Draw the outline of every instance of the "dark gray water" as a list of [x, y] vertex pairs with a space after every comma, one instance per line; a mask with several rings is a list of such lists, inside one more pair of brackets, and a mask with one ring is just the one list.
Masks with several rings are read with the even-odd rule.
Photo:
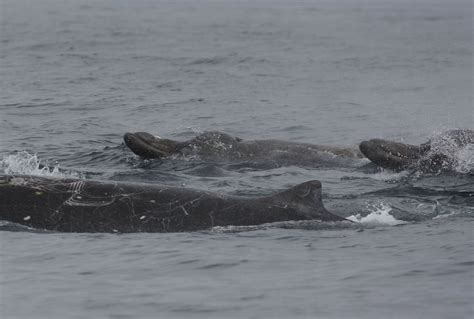
[[356, 147], [361, 140], [377, 137], [419, 143], [450, 128], [473, 128], [472, 2], [468, 1], [397, 0], [281, 1], [62, 1], [56, 0], [36, 1], [0, 0], [0, 156], [3, 172], [47, 174], [39, 169], [39, 163], [58, 168], [61, 174], [88, 178], [167, 183], [239, 195], [264, 195], [314, 178], [322, 181], [325, 206], [333, 212], [362, 222], [352, 227], [299, 222], [255, 227], [216, 228], [206, 232], [178, 234], [75, 234], [39, 233], [4, 225], [0, 235], [0, 314], [2, 318], [182, 318], [469, 318], [473, 316], [474, 240], [473, 235], [474, 199], [473, 147], [457, 153], [460, 164], [455, 174], [430, 176], [386, 172], [370, 173], [349, 169], [320, 169], [204, 163], [199, 161], [142, 161], [124, 147], [121, 136], [127, 131], [147, 131], [165, 137], [184, 140], [206, 130], [222, 130], [245, 139], [270, 138]]

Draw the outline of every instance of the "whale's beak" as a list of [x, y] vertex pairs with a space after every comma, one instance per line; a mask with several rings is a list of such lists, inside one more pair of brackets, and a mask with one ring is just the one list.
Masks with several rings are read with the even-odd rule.
[[423, 150], [418, 146], [396, 142], [380, 139], [373, 139], [361, 142], [359, 146], [360, 151], [371, 161], [381, 167], [397, 171], [405, 169], [413, 165], [421, 157]]
[[177, 143], [174, 141], [163, 139], [158, 138], [148, 133], [144, 132], [138, 132], [134, 133], [126, 133], [124, 136], [124, 142], [135, 154], [148, 159], [157, 158], [161, 158], [169, 155], [177, 151]]

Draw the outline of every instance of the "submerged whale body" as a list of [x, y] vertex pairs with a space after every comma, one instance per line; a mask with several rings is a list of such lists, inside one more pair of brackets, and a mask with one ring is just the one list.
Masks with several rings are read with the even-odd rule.
[[270, 161], [288, 165], [321, 166], [357, 166], [361, 164], [353, 160], [364, 157], [358, 149], [345, 148], [276, 140], [244, 140], [222, 132], [212, 131], [200, 134], [191, 140], [180, 142], [172, 140], [159, 138], [145, 132], [128, 133], [124, 134], [124, 142], [135, 154], [147, 159], [162, 158], [179, 155], [184, 156], [199, 156], [199, 159], [225, 161]]
[[0, 175], [0, 219], [35, 228], [64, 232], [172, 232], [204, 230], [214, 226], [243, 225], [255, 225], [273, 222], [295, 220], [341, 221], [345, 219], [329, 212], [324, 208], [321, 198], [321, 185], [319, 181], [309, 181], [273, 195], [258, 198], [230, 196], [187, 188], [148, 184], [74, 179], [63, 179], [47, 177], [19, 175]]
[[454, 170], [459, 163], [459, 159], [456, 155], [459, 150], [474, 145], [474, 131], [470, 130], [450, 130], [439, 135], [425, 143], [418, 145], [413, 145], [381, 139], [373, 139], [361, 142], [359, 146], [360, 150], [367, 158], [380, 167], [398, 171], [409, 169], [414, 169], [424, 172], [435, 173]]

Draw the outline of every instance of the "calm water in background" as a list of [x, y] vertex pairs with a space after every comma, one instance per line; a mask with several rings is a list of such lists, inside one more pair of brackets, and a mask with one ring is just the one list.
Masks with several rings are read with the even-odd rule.
[[[341, 318], [465, 318], [473, 316], [474, 239], [472, 230], [474, 178], [470, 175], [414, 177], [386, 172], [371, 174], [349, 170], [322, 170], [291, 167], [268, 168], [222, 167], [218, 163], [141, 161], [122, 146], [122, 134], [127, 131], [147, 131], [166, 137], [185, 139], [205, 130], [222, 130], [243, 138], [276, 138], [322, 144], [355, 146], [363, 139], [380, 137], [419, 143], [441, 130], [458, 127], [473, 128], [472, 5], [470, 1], [435, 1], [355, 0], [294, 2], [254, 1], [180, 1], [173, 3], [154, 1], [26, 1], [0, 0], [0, 153], [4, 170], [39, 174], [36, 160], [86, 178], [156, 182], [200, 188], [230, 194], [262, 195], [311, 179], [321, 179], [326, 207], [343, 216], [367, 216], [361, 226], [338, 228], [288, 223], [281, 227], [229, 228], [189, 234], [54, 234], [1, 231], [0, 312], [2, 318], [102, 318], [171, 317], [224, 318], [300, 317]], [[466, 167], [472, 168], [472, 148], [462, 155]]]

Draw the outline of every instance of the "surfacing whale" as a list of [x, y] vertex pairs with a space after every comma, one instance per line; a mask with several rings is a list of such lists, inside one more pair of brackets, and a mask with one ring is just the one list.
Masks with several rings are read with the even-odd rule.
[[63, 232], [175, 232], [204, 230], [216, 226], [225, 226], [234, 225], [239, 226], [256, 225], [273, 222], [295, 220], [345, 221], [345, 219], [329, 212], [324, 208], [321, 197], [321, 184], [316, 180], [305, 182], [270, 196], [256, 198], [231, 196], [186, 188], [151, 184], [88, 180], [19, 175], [0, 175], [0, 219], [35, 228]]
[[172, 156], [182, 156], [186, 157], [197, 156], [201, 159], [206, 160], [229, 161], [267, 161], [276, 162], [288, 165], [299, 165], [315, 167], [326, 166], [359, 166], [360, 162], [353, 161], [364, 157], [362, 153], [356, 149], [311, 144], [276, 140], [244, 140], [222, 132], [210, 131], [198, 135], [191, 140], [180, 142], [168, 139], [159, 138], [145, 132], [128, 133], [124, 134], [124, 142], [135, 154], [147, 159], [160, 158], [166, 158]]
[[359, 146], [360, 150], [367, 158], [380, 167], [397, 171], [408, 169], [413, 169], [430, 173], [438, 173], [444, 171], [451, 171], [455, 169], [459, 163], [459, 159], [456, 153], [461, 149], [474, 146], [474, 131], [470, 130], [450, 130], [439, 135], [425, 143], [418, 145], [413, 145], [381, 139], [373, 139], [361, 142]]

